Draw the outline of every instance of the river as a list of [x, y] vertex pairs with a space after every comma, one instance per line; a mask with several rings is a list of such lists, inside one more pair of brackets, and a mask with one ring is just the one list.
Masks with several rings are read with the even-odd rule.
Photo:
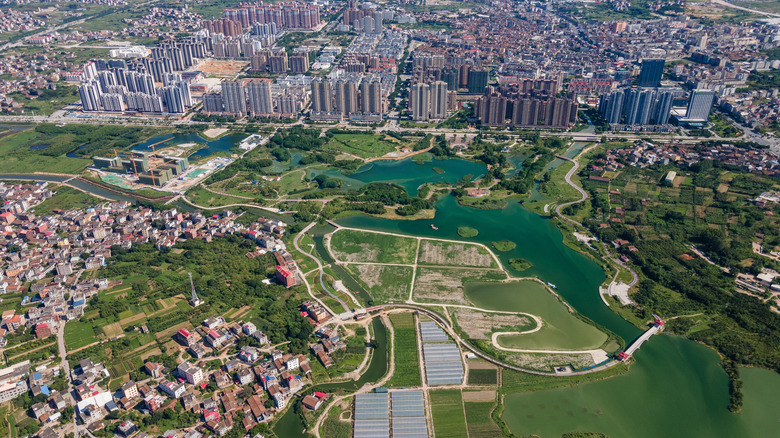
[[[636, 355], [636, 363], [628, 374], [603, 381], [587, 383], [570, 388], [507, 395], [503, 416], [513, 433], [520, 435], [537, 434], [542, 437], [557, 437], [566, 432], [577, 431], [602, 432], [614, 437], [688, 437], [692, 436], [725, 437], [757, 437], [780, 436], [780, 374], [764, 370], [741, 369], [744, 379], [744, 409], [740, 415], [728, 412], [728, 380], [715, 352], [706, 347], [679, 337], [662, 335], [651, 338]], [[518, 276], [534, 275], [557, 285], [557, 292], [583, 315], [620, 336], [628, 343], [639, 335], [641, 331], [611, 311], [598, 296], [598, 288], [605, 278], [602, 269], [593, 261], [563, 244], [561, 232], [552, 222], [525, 209], [515, 201], [502, 210], [481, 210], [459, 206], [453, 197], [447, 196], [437, 201], [435, 217], [431, 220], [400, 221], [364, 216], [353, 216], [337, 220], [340, 225], [415, 235], [475, 241], [489, 245], [493, 241], [508, 239], [518, 244], [513, 251], [498, 254], [506, 267], [510, 257], [522, 257], [534, 265], [525, 271], [512, 273]], [[474, 239], [462, 239], [457, 234], [458, 226], [470, 226], [480, 231]], [[431, 223], [438, 227], [437, 232], [430, 228]]]

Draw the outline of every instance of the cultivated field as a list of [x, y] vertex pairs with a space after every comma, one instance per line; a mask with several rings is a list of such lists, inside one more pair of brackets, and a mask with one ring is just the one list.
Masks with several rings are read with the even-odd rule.
[[465, 422], [465, 418], [462, 399], [460, 390], [436, 390], [430, 392], [430, 396], [431, 410], [433, 418], [435, 437], [460, 438], [465, 438], [468, 436], [464, 426]]
[[372, 265], [354, 264], [356, 265], [348, 265], [348, 270], [352, 273], [354, 278], [363, 283], [369, 293], [377, 303], [404, 302], [408, 297], [409, 289], [411, 281], [412, 271], [412, 267], [396, 266]]
[[460, 266], [487, 267], [495, 268], [496, 264], [493, 258], [485, 248], [475, 245], [460, 243], [445, 242], [428, 240], [422, 240], [420, 250], [418, 263], [423, 264], [439, 265]]
[[414, 314], [407, 312], [405, 313], [398, 313], [390, 315], [390, 320], [393, 325], [395, 342], [394, 346], [395, 368], [395, 372], [392, 377], [387, 383], [387, 386], [419, 386], [421, 382], [416, 326], [414, 322]]
[[453, 318], [461, 329], [467, 334], [469, 338], [477, 340], [489, 340], [493, 332], [500, 331], [517, 331], [521, 332], [535, 328], [536, 322], [527, 317], [518, 315], [481, 312], [469, 309], [457, 308], [452, 310]]
[[350, 230], [339, 230], [331, 237], [331, 248], [335, 259], [348, 262], [369, 262], [380, 263], [413, 264], [418, 243], [416, 239], [382, 234]]
[[506, 277], [501, 271], [479, 270], [465, 270], [449, 268], [418, 268], [414, 291], [414, 297], [417, 301], [456, 304], [471, 304], [465, 297], [464, 284], [469, 281], [492, 280], [499, 280]]
[[499, 438], [503, 437], [501, 431], [492, 419], [491, 413], [495, 406], [495, 402], [469, 402], [464, 400], [464, 406], [466, 414], [466, 419], [468, 428], [468, 436], [471, 438]]

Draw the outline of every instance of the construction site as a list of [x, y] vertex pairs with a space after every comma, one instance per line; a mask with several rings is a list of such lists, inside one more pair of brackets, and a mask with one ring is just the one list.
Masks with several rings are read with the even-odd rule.
[[153, 188], [174, 193], [183, 192], [217, 170], [231, 163], [233, 159], [221, 157], [211, 159], [206, 162], [192, 166], [187, 157], [168, 155], [161, 152], [135, 151], [115, 151], [114, 157], [93, 157], [93, 163], [92, 170], [98, 174], [102, 181], [127, 190], [137, 190], [145, 188]]

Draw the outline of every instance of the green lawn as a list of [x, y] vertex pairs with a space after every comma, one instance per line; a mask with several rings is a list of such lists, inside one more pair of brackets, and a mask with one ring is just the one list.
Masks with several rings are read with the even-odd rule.
[[410, 264], [414, 263], [418, 243], [416, 239], [404, 237], [360, 231], [352, 230], [339, 230], [332, 235], [331, 245], [335, 258], [342, 261], [355, 262], [365, 262]]
[[421, 383], [421, 378], [419, 362], [417, 336], [413, 313], [408, 313], [391, 314], [390, 319], [394, 328], [395, 343], [394, 347], [395, 367], [395, 372], [392, 378], [388, 381], [387, 386], [419, 386]]
[[464, 412], [461, 391], [459, 390], [435, 390], [430, 392], [430, 400], [433, 419], [435, 436], [438, 438], [467, 438]]
[[68, 351], [74, 350], [85, 346], [97, 341], [97, 338], [94, 331], [92, 323], [87, 323], [77, 320], [75, 321], [70, 321], [66, 323], [64, 337], [66, 345]]
[[40, 216], [49, 214], [56, 209], [83, 209], [95, 206], [105, 201], [65, 185], [62, 185], [55, 188], [56, 193], [53, 197], [46, 200], [34, 208], [34, 213]]
[[388, 140], [381, 136], [373, 134], [333, 134], [324, 147], [335, 149], [364, 158], [370, 158], [382, 156], [388, 153], [397, 150], [395, 148], [403, 144], [397, 142]]

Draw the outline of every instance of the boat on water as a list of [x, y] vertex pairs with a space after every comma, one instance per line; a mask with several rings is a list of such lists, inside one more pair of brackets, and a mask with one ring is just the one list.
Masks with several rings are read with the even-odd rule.
[[438, 230], [438, 226], [437, 228], [434, 224], [430, 224], [430, 228], [433, 230]]
[[557, 286], [554, 284], [550, 282], [547, 282], [546, 284], [553, 289], [557, 289]]

